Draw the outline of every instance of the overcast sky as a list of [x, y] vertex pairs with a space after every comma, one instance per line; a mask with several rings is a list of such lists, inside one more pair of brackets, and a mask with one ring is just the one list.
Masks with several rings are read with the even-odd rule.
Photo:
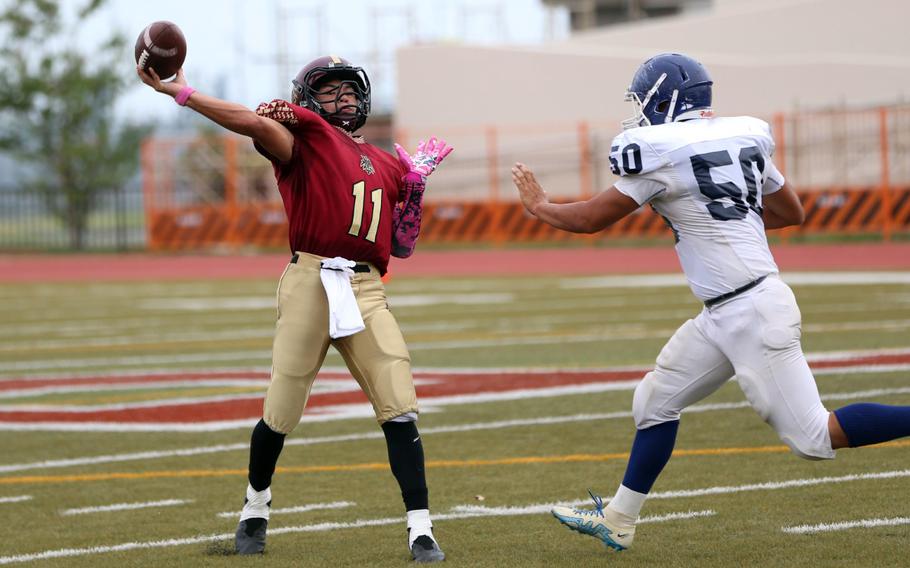
[[[568, 16], [564, 10], [544, 7], [539, 0], [341, 0], [319, 2], [310, 0], [158, 0], [149, 3], [132, 0], [110, 0], [107, 6], [82, 27], [79, 34], [88, 41], [103, 39], [111, 29], [121, 30], [133, 43], [145, 26], [156, 20], [169, 20], [178, 24], [187, 38], [188, 54], [184, 67], [189, 83], [198, 89], [253, 107], [261, 101], [289, 97], [290, 80], [308, 60], [332, 52], [367, 68], [374, 86], [374, 106], [384, 110], [394, 105], [394, 50], [401, 45], [445, 41], [488, 44], [533, 44], [568, 36]], [[130, 113], [141, 107], [143, 114], [170, 118], [178, 111], [173, 102], [143, 86], [138, 83], [123, 99], [120, 111]], [[61, 0], [68, 7], [82, 6], [86, 0]]]

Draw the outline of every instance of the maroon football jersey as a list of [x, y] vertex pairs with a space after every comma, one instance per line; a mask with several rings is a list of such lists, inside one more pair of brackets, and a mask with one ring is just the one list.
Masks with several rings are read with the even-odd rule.
[[331, 125], [313, 111], [291, 104], [298, 121], [296, 125], [287, 125], [294, 135], [293, 155], [289, 163], [281, 164], [257, 145], [257, 150], [271, 160], [289, 223], [289, 243], [291, 251], [300, 251], [331, 258], [338, 256], [351, 260], [373, 263], [383, 275], [389, 262], [392, 233], [392, 213], [398, 199], [402, 177], [406, 172], [396, 157]]

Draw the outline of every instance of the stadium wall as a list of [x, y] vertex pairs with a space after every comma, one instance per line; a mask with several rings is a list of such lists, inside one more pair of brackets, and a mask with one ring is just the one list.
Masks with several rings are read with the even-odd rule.
[[[457, 148], [449, 163], [434, 179], [432, 195], [448, 199], [478, 199], [480, 191], [496, 197], [511, 192], [508, 168], [517, 159], [532, 166], [551, 195], [569, 198], [608, 187], [615, 180], [605, 165], [611, 141], [620, 130], [620, 121], [632, 114], [632, 105], [623, 101], [624, 92], [640, 62], [657, 52], [680, 51], [704, 61], [715, 81], [714, 105], [719, 115], [753, 115], [770, 122], [779, 146], [775, 160], [785, 163], [789, 182], [799, 189], [878, 186], [890, 174], [890, 183], [910, 183], [907, 158], [910, 119], [904, 110], [892, 112], [882, 121], [880, 107], [902, 108], [910, 89], [910, 34], [906, 34], [910, 3], [902, 0], [871, 0], [860, 3], [849, 0], [718, 0], [712, 10], [638, 22], [577, 34], [564, 41], [532, 46], [417, 45], [398, 50], [397, 138], [411, 144], [429, 135], [442, 136]], [[890, 152], [890, 166], [880, 159]], [[882, 131], [890, 138], [884, 145]]]
[[[598, 137], [599, 129], [585, 122], [548, 130], [493, 128], [463, 131], [463, 136], [476, 136], [487, 143], [476, 155], [453, 154], [446, 168], [435, 174], [426, 197], [421, 241], [425, 243], [522, 242], [594, 242], [605, 239], [670, 237], [661, 219], [645, 207], [598, 235], [575, 235], [555, 230], [525, 214], [508, 177], [508, 163], [518, 157], [538, 168], [544, 187], [561, 189], [550, 193], [555, 199], [570, 200], [587, 197], [613, 182], [607, 163], [609, 139]], [[910, 131], [910, 106], [776, 116], [772, 120], [778, 133], [777, 163], [799, 193], [808, 214], [803, 226], [784, 231], [784, 237], [819, 234], [877, 234], [887, 241], [896, 233], [910, 234], [910, 152], [905, 151]], [[236, 137], [226, 136], [201, 139], [150, 139], [143, 145], [144, 199], [150, 250], [183, 250], [229, 246], [286, 247], [286, 219], [277, 192], [269, 189], [271, 172], [254, 153], [251, 145]], [[209, 156], [208, 164], [223, 164], [223, 172], [211, 167], [199, 169], [199, 156]], [[500, 140], [512, 140], [511, 153], [501, 149]]]

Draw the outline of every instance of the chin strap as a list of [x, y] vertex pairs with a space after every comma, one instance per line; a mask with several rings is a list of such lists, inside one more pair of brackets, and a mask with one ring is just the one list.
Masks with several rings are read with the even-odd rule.
[[678, 99], [679, 91], [676, 89], [674, 89], [671, 100], [669, 106], [665, 123], [674, 122], [673, 115], [676, 109], [676, 104]]

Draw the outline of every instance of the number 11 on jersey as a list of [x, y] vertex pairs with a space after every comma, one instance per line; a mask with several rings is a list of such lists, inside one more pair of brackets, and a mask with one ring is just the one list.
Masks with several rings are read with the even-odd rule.
[[[348, 234], [354, 236], [359, 236], [363, 218], [365, 197], [365, 181], [359, 181], [353, 185], [352, 192], [355, 198], [352, 222]], [[380, 187], [370, 191], [370, 198], [372, 205], [371, 220], [369, 228], [364, 238], [370, 242], [375, 242], [378, 230], [381, 211], [381, 203], [383, 191]]]

